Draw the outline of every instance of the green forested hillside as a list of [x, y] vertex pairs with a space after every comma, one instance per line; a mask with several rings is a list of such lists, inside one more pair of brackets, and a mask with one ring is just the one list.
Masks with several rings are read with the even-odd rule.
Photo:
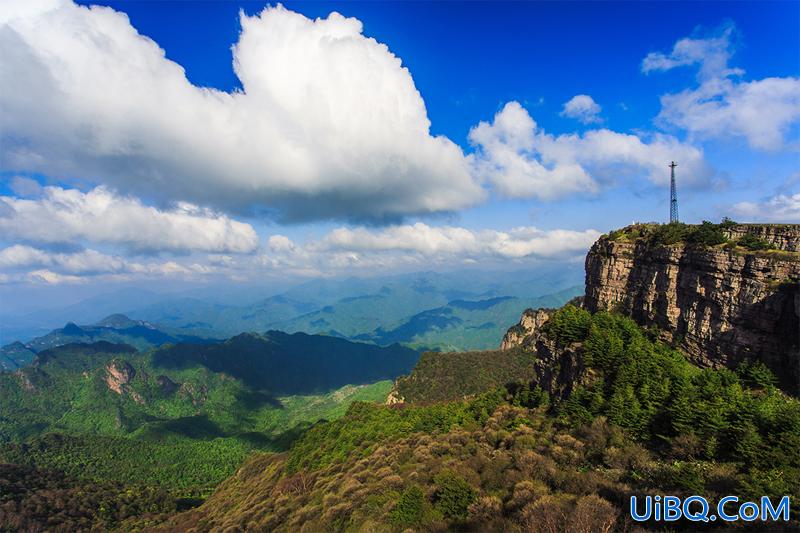
[[470, 352], [425, 352], [420, 358], [412, 373], [396, 380], [396, 394], [406, 402], [421, 404], [452, 400], [458, 400], [513, 383], [528, 383], [536, 378], [533, 365], [536, 355], [519, 349]]
[[244, 335], [219, 345], [173, 345], [140, 353], [130, 346], [110, 343], [72, 344], [40, 352], [34, 365], [0, 376], [0, 444], [0, 461], [37, 468], [56, 469], [78, 478], [158, 486], [182, 496], [201, 496], [234, 471], [253, 450], [283, 450], [313, 421], [340, 417], [352, 401], [384, 401], [395, 376], [409, 371], [418, 357], [415, 351], [399, 347], [382, 348], [333, 338], [272, 332], [266, 335]]
[[0, 348], [0, 371], [6, 371], [15, 369], [28, 364], [32, 361], [36, 354], [33, 350], [30, 349], [20, 342], [15, 342]]
[[128, 529], [127, 525], [145, 526], [159, 517], [186, 507], [167, 492], [156, 487], [145, 487], [113, 482], [82, 479], [67, 475], [60, 471], [0, 463], [0, 531], [7, 532], [111, 530], [118, 527]]
[[[745, 364], [737, 371], [695, 368], [678, 352], [662, 344], [628, 318], [606, 313], [594, 314], [569, 306], [557, 312], [545, 330], [549, 340], [583, 359], [579, 381], [563, 399], [527, 382], [526, 370], [517, 377], [518, 383], [490, 390], [469, 400], [385, 406], [355, 403], [343, 418], [315, 425], [295, 442], [288, 454], [254, 456], [201, 507], [170, 519], [161, 527], [181, 530], [237, 527], [254, 530], [396, 531], [415, 530], [603, 531], [632, 529], [627, 507], [630, 494], [702, 494], [712, 500], [731, 493], [746, 499], [792, 496], [794, 522], [781, 527], [798, 528], [796, 502], [800, 500], [800, 402], [774, 388], [774, 377], [760, 364]], [[479, 382], [489, 365], [462, 365], [465, 380], [452, 379], [448, 365], [430, 367], [425, 357], [420, 362], [429, 378], [424, 390], [435, 391], [437, 372], [447, 387]], [[684, 530], [697, 525], [678, 522], [673, 526]]]

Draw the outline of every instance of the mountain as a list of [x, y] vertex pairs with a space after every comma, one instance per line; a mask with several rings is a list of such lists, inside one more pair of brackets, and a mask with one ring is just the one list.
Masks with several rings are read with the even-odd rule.
[[100, 341], [127, 344], [141, 350], [169, 343], [189, 342], [194, 343], [207, 343], [216, 341], [179, 333], [172, 333], [145, 321], [133, 320], [122, 314], [113, 314], [92, 325], [79, 326], [72, 322], [43, 336], [35, 338], [26, 343], [15, 342], [0, 348], [0, 370], [12, 370], [30, 364], [35, 354], [48, 349], [72, 343], [90, 343]]
[[128, 345], [102, 341], [91, 344], [71, 344], [39, 352], [31, 366], [0, 375], [0, 396], [4, 400], [0, 408], [0, 440], [17, 441], [49, 431], [81, 432], [94, 434], [123, 435], [157, 426], [179, 433], [184, 430], [175, 421], [184, 422], [215, 437], [251, 431], [263, 431], [267, 424], [263, 417], [283, 406], [279, 398], [295, 395], [325, 394], [344, 386], [368, 384], [395, 377], [410, 370], [418, 358], [417, 352], [397, 346], [382, 348], [329, 337], [270, 332], [264, 335], [243, 334], [219, 344], [175, 344], [140, 353]]
[[15, 342], [0, 348], [0, 371], [8, 370], [12, 370], [28, 364], [32, 361], [36, 354], [35, 352], [20, 342]]
[[545, 307], [559, 307], [583, 291], [583, 287], [572, 287], [554, 294], [528, 299], [503, 296], [480, 300], [453, 300], [444, 306], [424, 311], [403, 320], [387, 329], [380, 327], [368, 334], [357, 335], [353, 339], [370, 341], [380, 345], [396, 342], [414, 347], [444, 351], [475, 350], [489, 349], [498, 346], [509, 323], [513, 321], [526, 306]]
[[[44, 335], [60, 324], [64, 324], [70, 321], [81, 324], [92, 324], [102, 317], [131, 308], [139, 308], [164, 299], [164, 295], [137, 288], [126, 288], [90, 297], [76, 303], [31, 311], [23, 311], [16, 305], [7, 305], [0, 307], [0, 341], [7, 343], [14, 340], [26, 342], [33, 338]], [[42, 300], [49, 300], [43, 295]]]
[[[798, 251], [765, 252], [747, 248], [764, 244], [741, 235], [719, 243], [709, 237], [722, 227], [681, 227], [682, 239], [667, 243], [651, 240], [602, 256], [616, 232], [601, 239], [587, 258], [587, 295], [559, 309], [530, 310], [506, 333], [502, 350], [456, 353], [424, 353], [409, 376], [398, 378], [385, 405], [354, 402], [344, 417], [311, 426], [286, 453], [254, 456], [199, 507], [166, 519], [156, 531], [186, 530], [351, 531], [623, 531], [664, 528], [658, 521], [634, 523], [629, 513], [630, 497], [648, 494], [703, 495], [713, 502], [730, 493], [754, 502], [766, 495], [774, 506], [786, 495], [795, 502], [800, 496], [800, 400], [778, 389], [776, 375], [757, 357], [730, 366], [702, 367], [691, 352], [681, 352], [682, 340], [652, 323], [641, 325], [635, 310], [649, 304], [634, 297], [627, 307], [627, 287], [607, 283], [609, 269], [646, 272], [650, 259], [679, 251], [692, 257], [714, 257], [726, 243], [725, 253], [742, 255], [741, 265], [776, 266], [761, 259], [797, 262]], [[658, 284], [676, 273], [671, 263], [650, 279], [655, 296], [676, 303], [670, 316], [707, 318], [700, 302], [716, 301], [714, 292], [746, 284], [750, 290], [774, 287], [782, 299], [785, 282], [767, 283], [746, 268], [721, 276], [710, 270], [718, 285], [691, 292], [692, 285]], [[623, 303], [607, 309], [591, 309], [592, 290]], [[697, 280], [714, 264], [689, 262]], [[797, 515], [779, 524], [781, 530], [799, 530]], [[759, 354], [758, 337], [746, 335], [740, 341]], [[648, 287], [647, 277], [629, 286], [637, 296]], [[675, 529], [696, 529], [696, 524], [683, 519], [672, 524]], [[675, 227], [655, 227], [656, 235], [674, 231]], [[748, 327], [775, 327], [774, 316], [767, 322]]]
[[[418, 357], [417, 352], [398, 346], [383, 348], [330, 337], [270, 332], [263, 335], [243, 334], [219, 344], [173, 344], [140, 352], [128, 345], [105, 342], [65, 345], [39, 352], [31, 365], [0, 375], [0, 461], [34, 469], [30, 476], [51, 479], [46, 471], [56, 469], [73, 480], [97, 480], [168, 491], [169, 497], [164, 503], [180, 509], [184, 498], [196, 505], [215, 485], [232, 474], [253, 451], [282, 451], [313, 422], [340, 417], [353, 401], [384, 401], [394, 378], [411, 370]], [[118, 501], [122, 508], [145, 504], [149, 493], [132, 492], [134, 502]], [[127, 325], [123, 317], [112, 317], [104, 323], [120, 326]]]
[[[561, 305], [567, 300], [557, 295], [562, 291], [577, 293], [581, 275], [571, 264], [560, 268], [543, 267], [536, 272], [456, 272], [446, 273], [426, 272], [369, 278], [356, 278], [340, 280], [313, 280], [248, 305], [227, 305], [190, 298], [172, 299], [126, 312], [129, 316], [155, 323], [192, 335], [228, 337], [246, 331], [279, 330], [289, 332], [318, 333], [386, 345], [397, 341], [415, 346], [447, 349], [478, 349], [498, 344], [507, 323], [527, 307], [544, 304], [538, 300], [552, 294], [551, 305]], [[416, 315], [447, 313], [443, 308], [450, 306], [450, 302], [456, 302], [454, 308], [459, 313], [470, 311], [470, 316], [457, 316], [460, 321], [450, 321], [446, 331], [439, 331], [433, 322], [428, 330], [422, 330], [426, 317]], [[462, 309], [458, 307], [458, 300], [477, 302], [497, 298], [506, 300], [503, 305], [490, 309]], [[408, 322], [412, 323], [397, 332], [392, 332]]]
[[219, 372], [237, 379], [251, 387], [277, 394], [303, 394], [327, 391], [348, 384], [362, 384], [392, 378], [409, 370], [418, 358], [418, 352], [396, 345], [383, 348], [333, 337], [300, 333], [290, 334], [271, 330], [263, 335], [248, 333], [239, 335], [219, 344], [203, 345], [182, 344], [165, 347], [152, 352], [152, 360], [155, 367], [179, 370], [201, 366], [213, 372]]
[[[201, 506], [170, 518], [155, 530], [223, 530], [237, 527], [268, 531], [401, 531], [409, 528], [418, 531], [628, 531], [634, 528], [660, 529], [660, 522], [634, 523], [629, 514], [630, 496], [648, 494], [703, 495], [713, 502], [732, 492], [754, 502], [766, 494], [775, 506], [783, 496], [800, 497], [800, 400], [785, 395], [772, 385], [774, 378], [765, 367], [750, 366], [735, 373], [725, 369], [701, 369], [625, 316], [604, 312], [592, 313], [569, 305], [555, 312], [541, 328], [505, 354], [492, 351], [467, 354], [431, 353], [420, 359], [406, 385], [414, 400], [385, 406], [354, 402], [344, 417], [313, 426], [296, 441], [287, 454], [254, 455]], [[780, 529], [794, 532], [800, 525], [795, 517]], [[676, 529], [692, 529], [695, 525], [684, 519], [673, 524]]]

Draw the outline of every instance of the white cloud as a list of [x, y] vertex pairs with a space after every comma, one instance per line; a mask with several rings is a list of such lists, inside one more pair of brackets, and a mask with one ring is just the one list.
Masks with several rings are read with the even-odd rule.
[[452, 226], [432, 226], [420, 223], [379, 228], [362, 226], [337, 228], [318, 238], [312, 238], [305, 242], [296, 242], [284, 235], [271, 235], [257, 254], [238, 255], [196, 254], [181, 261], [152, 261], [109, 255], [90, 249], [73, 252], [59, 252], [18, 244], [0, 250], [0, 277], [6, 282], [57, 283], [76, 283], [90, 279], [109, 280], [159, 279], [164, 278], [257, 280], [267, 275], [316, 277], [380, 271], [391, 272], [436, 268], [450, 268], [477, 263], [502, 267], [511, 263], [530, 264], [542, 260], [573, 260], [582, 258], [589, 247], [601, 234], [595, 230], [543, 230], [533, 227], [519, 227], [506, 230], [474, 229]]
[[242, 32], [233, 49], [233, 66], [244, 90], [229, 93], [190, 84], [181, 66], [167, 59], [157, 44], [133, 29], [126, 15], [106, 7], [81, 7], [67, 1], [35, 2], [19, 1], [4, 2], [0, 8], [0, 122], [4, 124], [0, 153], [3, 168], [90, 179], [128, 193], [170, 201], [185, 201], [235, 212], [268, 211], [289, 219], [342, 218], [388, 220], [408, 214], [455, 210], [479, 202], [486, 193], [472, 178], [461, 149], [445, 137], [431, 135], [425, 105], [408, 71], [387, 46], [363, 35], [361, 21], [334, 13], [314, 21], [277, 5], [254, 16], [241, 15]]
[[642, 71], [646, 74], [655, 71], [667, 71], [677, 67], [699, 65], [698, 78], [706, 79], [743, 73], [738, 69], [728, 69], [728, 63], [734, 51], [732, 40], [736, 34], [735, 26], [731, 23], [725, 23], [716, 31], [716, 35], [693, 38], [689, 37], [678, 40], [669, 54], [658, 52], [652, 52], [647, 55], [642, 62]]
[[458, 256], [474, 258], [488, 257], [507, 258], [535, 257], [540, 258], [563, 257], [567, 255], [584, 252], [601, 234], [594, 230], [579, 231], [561, 230], [544, 231], [533, 227], [520, 227], [505, 231], [487, 229], [475, 230], [450, 226], [436, 227], [421, 223], [410, 225], [393, 226], [382, 229], [354, 228], [340, 228], [332, 231], [317, 243], [311, 244], [311, 250], [318, 250], [361, 253], [366, 252], [413, 252], [428, 257], [449, 257]]
[[[83, 277], [71, 275], [65, 275], [44, 269], [33, 271], [24, 276], [24, 280], [33, 283], [44, 283], [52, 285], [65, 284], [76, 284], [85, 283], [89, 280]], [[12, 278], [7, 277], [6, 282], [12, 281]]]
[[0, 215], [0, 231], [6, 239], [21, 240], [42, 243], [74, 243], [81, 240], [122, 245], [136, 251], [154, 251], [165, 250], [183, 252], [193, 251], [245, 253], [255, 251], [259, 238], [251, 225], [230, 219], [224, 215], [183, 203], [170, 210], [162, 210], [142, 204], [139, 200], [120, 196], [105, 187], [98, 187], [88, 192], [58, 187], [44, 187], [40, 197], [26, 199], [0, 195], [0, 204], [5, 206]]
[[680, 142], [672, 136], [656, 134], [646, 141], [636, 135], [620, 133], [605, 129], [590, 130], [582, 134], [564, 134], [557, 136], [545, 133], [518, 102], [509, 102], [495, 115], [493, 123], [481, 122], [470, 131], [469, 140], [477, 149], [471, 160], [476, 173], [494, 184], [501, 193], [510, 197], [534, 197], [546, 200], [576, 193], [595, 193], [603, 186], [622, 179], [641, 177], [661, 186], [670, 178], [665, 166], [672, 160], [680, 161], [683, 171], [683, 184], [694, 185], [706, 183], [711, 174], [700, 149]]
[[412, 271], [433, 268], [457, 268], [478, 263], [488, 268], [503, 268], [511, 263], [530, 265], [543, 260], [567, 261], [582, 260], [591, 244], [599, 237], [600, 232], [590, 229], [584, 231], [562, 230], [542, 230], [531, 227], [519, 227], [508, 230], [474, 229], [452, 226], [433, 226], [423, 223], [417, 223], [379, 228], [362, 226], [337, 228], [320, 237], [302, 243], [296, 242], [284, 235], [272, 235], [261, 253], [255, 256], [240, 256], [228, 272], [229, 277], [240, 279], [276, 272], [285, 275], [320, 277], [361, 273]]
[[0, 268], [9, 269], [14, 269], [30, 267], [53, 267], [61, 272], [76, 274], [118, 273], [126, 270], [127, 266], [125, 260], [119, 257], [109, 256], [93, 250], [87, 250], [71, 253], [54, 253], [23, 245], [13, 245], [0, 251]]
[[743, 202], [733, 205], [733, 212], [735, 216], [744, 218], [748, 221], [759, 222], [769, 222], [796, 223], [800, 222], [800, 193], [793, 194], [779, 194], [766, 199], [760, 202]]
[[742, 138], [753, 148], [764, 150], [779, 150], [787, 144], [797, 145], [798, 139], [786, 139], [793, 127], [800, 123], [800, 77], [772, 77], [750, 81], [742, 81], [743, 70], [727, 66], [735, 49], [732, 41], [736, 34], [733, 24], [726, 24], [706, 37], [680, 39], [674, 46], [670, 54], [651, 52], [642, 63], [642, 72], [663, 71], [682, 66], [698, 66], [698, 86], [673, 94], [666, 94], [661, 97], [662, 108], [656, 121], [664, 126], [674, 126], [685, 130], [695, 137], [703, 139], [728, 138]]
[[595, 102], [591, 96], [583, 94], [578, 94], [568, 101], [564, 103], [562, 111], [560, 115], [576, 119], [585, 124], [598, 123], [603, 121], [599, 115], [601, 111], [600, 105]]
[[216, 273], [217, 267], [196, 263], [180, 264], [174, 261], [158, 262], [137, 262], [118, 256], [109, 255], [90, 249], [74, 252], [54, 252], [17, 244], [0, 250], [0, 269], [4, 270], [1, 277], [4, 283], [25, 281], [35, 283], [43, 282], [48, 284], [79, 283], [94, 278], [105, 279], [128, 280], [136, 277], [153, 278], [176, 276], [184, 278]]
[[798, 139], [785, 139], [792, 127], [800, 123], [800, 78], [787, 77], [783, 78], [768, 78], [747, 82], [734, 81], [728, 78], [718, 78], [705, 81], [695, 89], [687, 89], [675, 94], [666, 94], [661, 97], [662, 109], [657, 118], [662, 124], [677, 126], [700, 138], [722, 138], [737, 137], [744, 138], [751, 147], [763, 150], [776, 150], [784, 147], [786, 143], [797, 143]]

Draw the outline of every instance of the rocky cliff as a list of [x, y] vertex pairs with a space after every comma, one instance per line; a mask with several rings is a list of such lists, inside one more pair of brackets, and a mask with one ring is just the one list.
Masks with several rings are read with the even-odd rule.
[[526, 309], [523, 313], [518, 323], [510, 328], [505, 334], [500, 347], [501, 350], [509, 350], [515, 347], [522, 345], [525, 338], [537, 333], [541, 327], [550, 317], [553, 310], [547, 309]]
[[[700, 366], [734, 367], [744, 360], [758, 359], [766, 363], [778, 376], [784, 389], [796, 393], [800, 390], [800, 225], [761, 225], [727, 224], [702, 227], [709, 231], [700, 238], [691, 233], [695, 227], [683, 226], [683, 237], [658, 240], [656, 234], [664, 228], [654, 225], [631, 226], [602, 237], [592, 246], [586, 258], [586, 293], [583, 306], [590, 311], [613, 310], [629, 316], [642, 326], [657, 328], [661, 339], [678, 347], [693, 361]], [[544, 310], [526, 310], [518, 324], [509, 329], [500, 348], [507, 349], [533, 342], [551, 312]]]
[[[586, 259], [586, 295], [584, 305], [590, 311], [615, 310], [631, 317], [641, 325], [657, 327], [663, 339], [680, 347], [695, 363], [706, 366], [735, 366], [745, 359], [760, 359], [776, 372], [785, 388], [795, 391], [800, 390], [800, 259], [800, 225], [738, 225], [725, 229], [727, 242], [711, 246], [684, 243], [654, 244], [645, 231], [634, 227], [602, 237], [591, 247]], [[749, 234], [776, 248], [764, 251], [752, 251], [736, 246], [736, 241]]]

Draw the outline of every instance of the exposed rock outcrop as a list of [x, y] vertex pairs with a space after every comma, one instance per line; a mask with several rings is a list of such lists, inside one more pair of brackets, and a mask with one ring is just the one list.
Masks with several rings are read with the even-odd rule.
[[537, 333], [541, 327], [550, 317], [554, 310], [550, 309], [526, 309], [523, 313], [518, 323], [510, 328], [504, 336], [500, 348], [502, 350], [508, 350], [518, 346], [522, 345], [525, 338]]
[[779, 248], [769, 252], [749, 252], [740, 248], [720, 246], [654, 245], [642, 238], [612, 240], [609, 236], [601, 237], [591, 248], [586, 259], [586, 295], [584, 305], [589, 311], [614, 310], [629, 316], [641, 325], [658, 327], [664, 340], [680, 347], [695, 363], [706, 366], [735, 366], [745, 359], [761, 359], [778, 375], [784, 388], [794, 392], [800, 391], [800, 267], [800, 225], [740, 225], [726, 230], [729, 236], [737, 239], [749, 232]]
[[752, 235], [775, 246], [779, 250], [794, 252], [800, 252], [800, 225], [794, 224], [739, 224], [727, 228], [723, 230], [726, 235], [729, 239], [739, 239], [748, 234]]
[[397, 389], [397, 382], [395, 382], [392, 388], [389, 393], [385, 402], [385, 405], [390, 405], [403, 404], [406, 400], [402, 397]]
[[135, 369], [128, 362], [120, 360], [113, 360], [106, 367], [106, 376], [105, 380], [107, 385], [110, 390], [118, 394], [123, 394], [124, 389], [133, 379], [135, 375]]

